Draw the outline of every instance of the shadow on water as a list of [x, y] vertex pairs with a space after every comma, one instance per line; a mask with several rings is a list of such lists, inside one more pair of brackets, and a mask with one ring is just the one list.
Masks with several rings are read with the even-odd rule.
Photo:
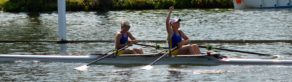
[[183, 77], [184, 74], [182, 72], [178, 71], [168, 70], [169, 75], [167, 75], [168, 82], [178, 82], [184, 80], [184, 75]]
[[123, 77], [120, 79], [113, 79], [111, 80], [115, 81], [127, 82], [131, 81], [131, 78], [133, 78], [133, 74], [135, 74], [135, 71], [134, 71], [130, 69], [124, 69], [126, 70], [121, 70], [113, 72], [116, 73], [119, 77]]
[[96, 10], [95, 15], [100, 16], [108, 16], [109, 15], [109, 11], [97, 11]]
[[188, 67], [190, 65], [169, 65], [168, 73], [167, 78], [169, 82], [177, 82], [185, 80], [187, 78], [183, 78], [186, 77], [183, 75], [186, 75], [185, 72], [184, 72], [181, 70], [176, 70], [179, 69], [183, 69]]

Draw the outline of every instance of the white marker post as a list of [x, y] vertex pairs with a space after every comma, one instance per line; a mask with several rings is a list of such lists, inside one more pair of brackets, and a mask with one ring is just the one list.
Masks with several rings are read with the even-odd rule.
[[[61, 43], [64, 41], [66, 41], [66, 3], [65, 1], [67, 0], [58, 0], [58, 32], [59, 32], [58, 34], [60, 38]], [[66, 44], [60, 44], [60, 51], [61, 53], [59, 54], [66, 54], [67, 52], [66, 53], [67, 48]]]
[[61, 41], [66, 41], [66, 5], [65, 0], [58, 0], [58, 26], [59, 30], [58, 28], [59, 34], [60, 39], [61, 37]]

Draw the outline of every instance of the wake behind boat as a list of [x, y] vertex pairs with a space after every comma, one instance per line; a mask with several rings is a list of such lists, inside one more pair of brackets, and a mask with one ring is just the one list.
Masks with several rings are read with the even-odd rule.
[[[226, 64], [241, 65], [292, 65], [292, 60], [287, 60], [267, 59], [248, 59], [228, 58], [218, 58], [212, 55], [211, 56], [203, 55], [198, 56], [192, 55], [179, 55], [174, 57], [168, 56], [166, 56], [156, 63], [156, 65], [170, 65], [174, 64], [183, 65], [222, 65]], [[51, 55], [7, 55], [4, 54], [0, 55], [0, 62], [4, 62], [25, 61], [30, 61], [51, 62], [56, 62], [83, 63], [87, 63], [96, 59], [102, 56], [103, 55], [95, 55], [75, 56], [71, 56]], [[127, 64], [132, 65], [146, 65], [150, 63], [155, 59], [162, 55], [160, 54], [151, 54], [137, 55], [133, 54], [129, 55], [126, 54], [122, 56], [113, 56], [105, 58], [104, 59], [94, 63], [95, 64], [119, 65], [123, 65]]]

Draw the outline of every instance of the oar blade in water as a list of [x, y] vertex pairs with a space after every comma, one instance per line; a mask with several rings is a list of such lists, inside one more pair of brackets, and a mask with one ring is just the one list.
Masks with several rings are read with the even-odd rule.
[[149, 70], [150, 70], [154, 67], [150, 65], [146, 65], [148, 66], [144, 66], [140, 69]]
[[89, 66], [85, 65], [84, 65], [74, 68], [75, 70], [82, 71], [87, 71]]

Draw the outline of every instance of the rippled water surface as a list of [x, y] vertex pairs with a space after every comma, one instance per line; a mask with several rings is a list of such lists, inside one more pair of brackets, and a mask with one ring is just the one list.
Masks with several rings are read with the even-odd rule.
[[[278, 66], [263, 65], [265, 66], [249, 65], [247, 66], [235, 65], [203, 66], [181, 65], [155, 65], [153, 70], [141, 70], [141, 66], [92, 65], [87, 72], [80, 72], [72, 69], [86, 63], [65, 63], [43, 62], [21, 61], [23, 62], [5, 63], [0, 63], [0, 81], [56, 81], [65, 82], [70, 81], [117, 82], [183, 82], [211, 82], [244, 82], [248, 81], [257, 82], [286, 82], [292, 81], [290, 77], [292, 66]], [[177, 17], [182, 19], [181, 28], [191, 40], [292, 40], [292, 23], [291, 10], [287, 9], [273, 10], [244, 10], [222, 9], [210, 9], [206, 10], [188, 9], [174, 10], [173, 17]], [[89, 12], [67, 12], [67, 38], [70, 40], [113, 40], [115, 32], [119, 31], [119, 21], [123, 19], [129, 20], [131, 24], [130, 32], [140, 40], [166, 40], [165, 21], [167, 10], [140, 10], [138, 11], [110, 11], [105, 13]], [[25, 13], [12, 13], [0, 12], [0, 36], [1, 40], [36, 40], [40, 41], [51, 40], [58, 40], [57, 29], [57, 13], [45, 13], [41, 14]], [[284, 43], [232, 44], [217, 44], [211, 43], [215, 47], [233, 49], [270, 54], [275, 55], [279, 55], [281, 59], [292, 59], [292, 48], [290, 43]], [[42, 54], [46, 55], [57, 54], [61, 54], [61, 45], [53, 43], [0, 43], [0, 54]], [[90, 53], [103, 53], [113, 48], [113, 43], [74, 43], [70, 44], [66, 44], [67, 48], [63, 49], [70, 55], [84, 55]], [[221, 51], [218, 50], [219, 53], [236, 58], [271, 58], [271, 56], [260, 56], [253, 54], [249, 54]], [[158, 51], [152, 48], [143, 48], [146, 53], [153, 53]], [[166, 46], [166, 44], [161, 43], [158, 45]], [[154, 45], [156, 43], [145, 43]], [[206, 50], [202, 49], [203, 53]]]
[[[240, 40], [244, 39], [251, 40], [265, 40], [292, 39], [291, 31], [291, 27], [292, 17], [289, 15], [292, 13], [291, 10], [253, 10], [212, 9], [208, 10], [178, 10], [173, 13], [173, 18], [180, 18], [184, 21], [181, 22], [181, 28], [191, 39], [196, 40], [234, 40], [232, 39]], [[67, 17], [68, 39], [73, 40], [78, 40], [82, 39], [91, 40], [98, 40], [102, 39], [107, 40], [112, 40], [115, 32], [119, 30], [119, 21], [123, 19], [129, 20], [132, 26], [130, 30], [138, 39], [147, 40], [164, 40], [166, 36], [165, 27], [165, 22], [167, 11], [165, 10], [146, 10], [142, 11], [110, 11], [106, 13], [86, 12], [68, 12]], [[57, 14], [55, 13], [38, 14], [14, 13], [0, 13], [1, 34], [1, 38], [5, 40], [21, 40], [25, 39], [48, 40], [57, 39], [56, 30], [57, 32]]]

